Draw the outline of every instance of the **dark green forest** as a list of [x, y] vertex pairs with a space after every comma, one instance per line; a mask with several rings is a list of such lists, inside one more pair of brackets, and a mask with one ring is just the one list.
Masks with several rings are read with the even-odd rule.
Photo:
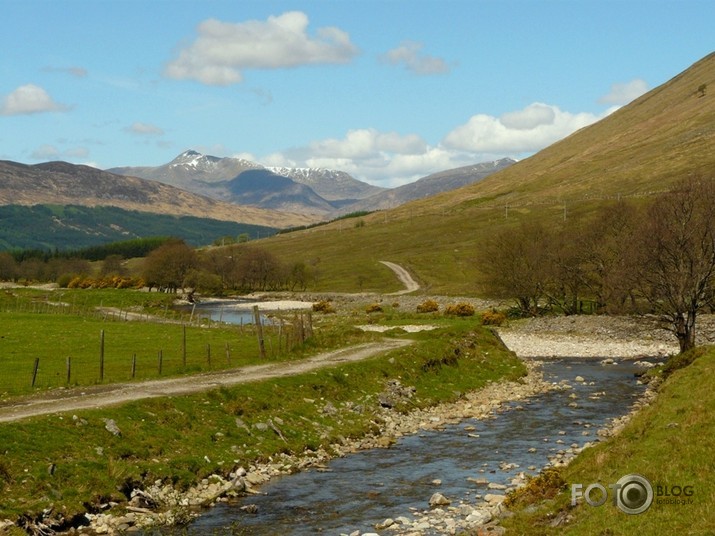
[[30, 206], [9, 205], [0, 207], [0, 251], [27, 250], [39, 250], [62, 251], [79, 249], [138, 238], [161, 236], [171, 236], [179, 238], [194, 246], [208, 245], [223, 237], [237, 237], [245, 234], [251, 239], [269, 236], [276, 232], [275, 228], [187, 216], [160, 215], [111, 207], [90, 207], [71, 205], [40, 205]]

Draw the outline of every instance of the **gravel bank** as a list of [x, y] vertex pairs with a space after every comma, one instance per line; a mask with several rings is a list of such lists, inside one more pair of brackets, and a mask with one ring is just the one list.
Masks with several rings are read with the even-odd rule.
[[644, 357], [666, 356], [678, 352], [678, 344], [673, 334], [663, 329], [655, 319], [643, 317], [582, 316], [543, 317], [513, 321], [498, 330], [499, 335], [507, 347], [523, 358], [578, 357], [590, 358], [603, 357], [636, 359]]

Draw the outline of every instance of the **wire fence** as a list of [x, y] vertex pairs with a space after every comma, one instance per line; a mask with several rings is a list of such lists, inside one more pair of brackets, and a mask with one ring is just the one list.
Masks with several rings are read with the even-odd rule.
[[[0, 342], [7, 337], [8, 344], [0, 343], [0, 399], [51, 389], [59, 393], [66, 388], [145, 380], [228, 369], [287, 358], [291, 352], [312, 336], [312, 316], [308, 314], [294, 314], [292, 319], [275, 319], [267, 324], [258, 315], [259, 323], [231, 326], [202, 318], [196, 319], [193, 324], [174, 322], [150, 322], [148, 317], [130, 316], [120, 311], [101, 311], [60, 322], [51, 322], [59, 314], [53, 311], [50, 316], [46, 305], [40, 305], [38, 309], [23, 316], [17, 322], [23, 334], [7, 332], [5, 328], [0, 328]], [[43, 334], [48, 342], [42, 343]]]

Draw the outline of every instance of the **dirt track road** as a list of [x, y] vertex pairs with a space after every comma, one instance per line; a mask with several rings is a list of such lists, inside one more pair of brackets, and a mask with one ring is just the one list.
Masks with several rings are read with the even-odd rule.
[[160, 380], [69, 389], [15, 400], [6, 405], [0, 406], [0, 423], [21, 420], [29, 417], [56, 413], [98, 408], [135, 400], [166, 396], [182, 395], [205, 391], [222, 386], [228, 386], [255, 381], [300, 374], [322, 368], [361, 360], [411, 344], [411, 340], [386, 339], [378, 342], [367, 343], [320, 354], [297, 362], [287, 362], [250, 366], [232, 370]]
[[388, 294], [389, 295], [400, 295], [409, 293], [418, 290], [420, 286], [412, 277], [408, 271], [398, 264], [387, 261], [378, 261], [392, 270], [406, 287], [404, 290], [399, 291]]

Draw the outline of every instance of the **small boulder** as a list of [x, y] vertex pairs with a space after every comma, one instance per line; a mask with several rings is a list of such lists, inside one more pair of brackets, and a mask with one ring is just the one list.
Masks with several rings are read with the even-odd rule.
[[429, 500], [429, 504], [431, 507], [440, 506], [445, 506], [451, 504], [451, 501], [439, 492], [435, 492]]

